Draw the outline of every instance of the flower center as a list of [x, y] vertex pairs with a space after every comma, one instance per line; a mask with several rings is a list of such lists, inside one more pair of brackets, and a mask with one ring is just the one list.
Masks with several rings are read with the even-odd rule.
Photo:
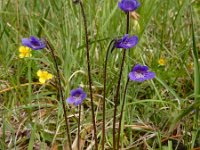
[[37, 41], [32, 40], [31, 43], [35, 46], [40, 46], [40, 43]]
[[41, 74], [41, 78], [45, 78], [46, 79], [48, 75], [46, 72], [44, 72]]
[[140, 71], [136, 71], [135, 73], [135, 77], [138, 78], [144, 78], [144, 74]]
[[29, 54], [29, 51], [25, 51], [23, 52], [21, 53], [25, 55]]
[[81, 99], [81, 95], [82, 94], [78, 93], [74, 96], [73, 96], [77, 102], [78, 101]]
[[125, 44], [126, 44], [130, 43], [127, 41], [122, 42]]

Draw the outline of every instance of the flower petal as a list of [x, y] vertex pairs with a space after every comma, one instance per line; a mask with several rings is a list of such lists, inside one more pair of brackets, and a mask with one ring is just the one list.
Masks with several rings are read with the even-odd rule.
[[155, 73], [153, 72], [148, 72], [145, 76], [146, 79], [151, 79], [155, 78]]
[[23, 45], [28, 47], [34, 50], [37, 50], [45, 48], [46, 46], [45, 42], [42, 40], [40, 40], [40, 39], [33, 36], [30, 36], [29, 40], [28, 38], [24, 38], [22, 39], [22, 43]]
[[27, 38], [23, 38], [22, 41], [22, 45], [26, 46], [31, 48], [31, 44], [29, 39]]
[[74, 102], [74, 105], [77, 106], [82, 103], [83, 99], [81, 99], [79, 100]]
[[130, 35], [126, 34], [121, 38], [122, 39], [116, 40], [114, 44], [116, 48], [120, 48], [129, 49], [135, 46], [138, 42], [138, 37], [136, 36], [127, 37]]
[[85, 99], [87, 96], [87, 95], [84, 91], [81, 96], [81, 99]]
[[73, 104], [75, 101], [75, 99], [71, 96], [67, 98], [67, 101], [69, 104]]
[[46, 80], [45, 78], [39, 78], [39, 82], [43, 84], [47, 81]]
[[145, 81], [146, 80], [153, 79], [155, 77], [155, 73], [153, 72], [148, 71], [148, 67], [146, 66], [142, 66], [139, 64], [138, 64], [134, 66], [132, 70], [129, 74], [129, 78], [134, 81], [141, 82]]
[[19, 54], [19, 58], [24, 58], [24, 55], [23, 54]]
[[41, 77], [40, 76], [42, 75], [42, 71], [40, 70], [37, 71], [37, 76]]
[[48, 73], [47, 77], [48, 79], [52, 79], [53, 77], [53, 75], [49, 73]]
[[78, 94], [82, 94], [83, 93], [83, 89], [82, 88], [79, 88], [71, 90], [71, 93], [70, 91], [71, 96], [74, 96]]
[[133, 36], [128, 39], [128, 43], [130, 43], [130, 47], [135, 47], [133, 46], [137, 45], [138, 41], [138, 37], [137, 36]]

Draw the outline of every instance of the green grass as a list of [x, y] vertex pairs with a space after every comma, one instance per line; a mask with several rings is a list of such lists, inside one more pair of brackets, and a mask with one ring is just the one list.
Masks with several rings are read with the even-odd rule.
[[[62, 81], [65, 97], [67, 98], [71, 89], [82, 86], [89, 95], [83, 23], [79, 6], [65, 0], [56, 1], [52, 0], [34, 0], [30, 1], [22, 0], [15, 1], [11, 0], [1, 0], [0, 5], [0, 108], [0, 149], [39, 149], [57, 148], [63, 150], [67, 143], [61, 102], [57, 98], [57, 90], [54, 86], [56, 82], [55, 78], [44, 85], [37, 84], [38, 80], [36, 73], [40, 68], [55, 75], [56, 73], [50, 53], [45, 50], [32, 52], [32, 58], [20, 59], [18, 49], [21, 44], [21, 38], [33, 35], [47, 38], [56, 50], [57, 58], [62, 75]], [[122, 79], [122, 91], [127, 79], [127, 75], [135, 63], [145, 64], [156, 73], [156, 79], [142, 83], [130, 83], [127, 93], [125, 110], [122, 124], [124, 131], [122, 135], [123, 147], [129, 149], [164, 149], [181, 149], [183, 145], [187, 150], [200, 146], [200, 120], [198, 116], [199, 102], [199, 63], [198, 58], [200, 26], [200, 2], [192, 0], [163, 0], [140, 0], [142, 6], [136, 11], [140, 16], [138, 20], [139, 26], [137, 28], [132, 18], [130, 24], [130, 34], [139, 35], [139, 44], [128, 52]], [[112, 39], [125, 34], [126, 20], [125, 14], [117, 7], [117, 1], [105, 0], [92, 1], [84, 0], [83, 2], [88, 20], [91, 58], [91, 63], [98, 136], [99, 141], [101, 141], [102, 106], [103, 86], [103, 67], [107, 46]], [[108, 81], [106, 103], [106, 149], [112, 149], [113, 94], [116, 86], [122, 54], [120, 50], [115, 50], [109, 57], [107, 75]], [[89, 97], [83, 105], [81, 134], [85, 149], [92, 145], [92, 124]], [[77, 108], [68, 106], [72, 143], [77, 135], [77, 122], [74, 115], [78, 115]], [[162, 57], [166, 60], [166, 66], [160, 66], [157, 61]], [[118, 117], [120, 108], [121, 100], [118, 109]], [[121, 91], [120, 97], [124, 96]], [[194, 66], [190, 67], [192, 62]]]

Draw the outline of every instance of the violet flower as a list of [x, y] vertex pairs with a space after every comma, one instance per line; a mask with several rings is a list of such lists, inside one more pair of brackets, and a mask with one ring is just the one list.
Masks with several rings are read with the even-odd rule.
[[132, 70], [129, 74], [129, 78], [134, 81], [141, 82], [145, 81], [146, 80], [153, 79], [155, 77], [155, 73], [153, 72], [148, 71], [149, 68], [146, 66], [142, 66], [139, 64], [138, 64], [134, 66]]
[[34, 50], [37, 50], [45, 48], [46, 46], [45, 42], [42, 40], [33, 36], [30, 36], [30, 38], [23, 38], [22, 41], [22, 45], [26, 46]]
[[129, 12], [131, 12], [137, 9], [140, 5], [140, 3], [136, 0], [121, 0], [121, 2], [118, 2], [118, 7], [126, 13]]
[[121, 48], [128, 49], [134, 47], [138, 42], [138, 37], [136, 36], [131, 36], [130, 38], [128, 34], [125, 35], [125, 36], [120, 39], [116, 40], [114, 45], [115, 45], [116, 48]]
[[87, 96], [87, 95], [83, 90], [82, 88], [79, 88], [71, 90], [70, 95], [71, 96], [66, 99], [69, 104], [75, 104], [73, 105], [77, 106], [82, 103], [82, 102]]

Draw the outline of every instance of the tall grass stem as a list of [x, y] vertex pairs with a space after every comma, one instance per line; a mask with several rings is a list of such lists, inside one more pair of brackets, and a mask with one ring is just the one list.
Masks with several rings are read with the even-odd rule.
[[[195, 101], [196, 103], [200, 102], [200, 73], [199, 58], [198, 49], [197, 51], [196, 44], [195, 36], [194, 25], [192, 11], [192, 5], [190, 10], [191, 14], [191, 22], [192, 38], [192, 42], [193, 46], [192, 50], [193, 50], [194, 68], [194, 87]], [[198, 134], [199, 130], [198, 132], [199, 125], [198, 126], [199, 118], [199, 108], [197, 107], [195, 111], [195, 115], [194, 130], [198, 130], [197, 131], [198, 138], [197, 136], [196, 139], [199, 139], [199, 136], [200, 134]]]

